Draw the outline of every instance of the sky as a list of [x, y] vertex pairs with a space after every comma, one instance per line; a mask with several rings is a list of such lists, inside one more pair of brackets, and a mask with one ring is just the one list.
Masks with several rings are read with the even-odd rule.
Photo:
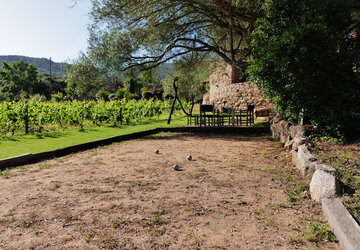
[[86, 51], [88, 34], [87, 27], [90, 22], [88, 15], [91, 7], [90, 0], [78, 0], [77, 4], [71, 8], [73, 4], [73, 0], [0, 0], [0, 55], [19, 55], [32, 57], [49, 58], [56, 62], [65, 62], [77, 58], [80, 51]]

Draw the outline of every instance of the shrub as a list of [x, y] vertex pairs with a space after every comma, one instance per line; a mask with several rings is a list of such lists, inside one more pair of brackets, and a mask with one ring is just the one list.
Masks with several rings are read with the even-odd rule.
[[115, 95], [117, 99], [121, 99], [125, 98], [125, 96], [127, 92], [125, 88], [119, 88], [115, 93]]
[[273, 0], [268, 2], [265, 12], [265, 16], [258, 21], [256, 30], [252, 33], [253, 58], [249, 71], [252, 78], [276, 106], [283, 118], [297, 122], [299, 118], [299, 113], [303, 110], [307, 121], [331, 136], [340, 136], [344, 135], [348, 138], [360, 135], [360, 88], [359, 73], [353, 68], [359, 61], [359, 36], [352, 36], [351, 26], [353, 21], [351, 16], [354, 4], [352, 0]]
[[102, 89], [98, 91], [97, 95], [97, 99], [100, 100], [109, 101], [109, 97], [110, 93], [107, 91], [103, 89]]

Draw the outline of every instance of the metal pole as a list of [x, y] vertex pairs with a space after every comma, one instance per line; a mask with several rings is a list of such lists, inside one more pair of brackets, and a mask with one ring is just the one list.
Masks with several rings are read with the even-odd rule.
[[50, 74], [49, 73], [50, 77], [50, 81], [51, 81], [52, 73], [52, 61], [50, 56], [49, 68]]

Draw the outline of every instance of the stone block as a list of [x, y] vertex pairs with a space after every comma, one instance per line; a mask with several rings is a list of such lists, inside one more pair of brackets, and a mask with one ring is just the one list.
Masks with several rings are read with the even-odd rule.
[[298, 160], [297, 151], [293, 150], [291, 150], [292, 162], [294, 165], [295, 166], [299, 165], [298, 164]]
[[278, 141], [280, 140], [281, 132], [281, 128], [280, 123], [273, 123], [272, 122], [271, 126], [270, 130], [271, 128], [272, 137], [273, 139]]
[[354, 219], [344, 206], [339, 198], [331, 199], [326, 199], [326, 198], [322, 200], [322, 208], [324, 213], [327, 218], [329, 223], [335, 234], [340, 245], [343, 249], [350, 250], [356, 250], [360, 249], [360, 227], [358, 223]]
[[306, 145], [302, 145], [298, 147], [297, 160], [297, 164], [296, 166], [300, 171], [303, 176], [311, 178], [311, 176], [314, 171], [314, 166], [312, 165], [311, 164], [317, 161], [317, 158], [311, 154]]
[[290, 135], [292, 138], [299, 137], [306, 137], [306, 131], [304, 127], [300, 125], [295, 125], [290, 127]]
[[311, 198], [316, 201], [319, 202], [324, 198], [332, 198], [337, 197], [335, 196], [341, 192], [339, 192], [340, 188], [340, 184], [336, 178], [335, 173], [331, 171], [327, 171], [327, 170], [320, 167], [315, 171], [312, 177], [310, 184], [310, 190]]
[[316, 162], [315, 166], [315, 170], [321, 170], [328, 173], [333, 175], [336, 176], [336, 169], [330, 166], [323, 164], [317, 164]]
[[292, 141], [292, 145], [291, 143], [292, 150], [293, 150], [297, 151], [300, 146], [303, 145], [307, 145], [309, 143], [309, 139], [305, 137], [297, 137], [299, 136], [295, 137]]
[[304, 145], [305, 145], [309, 142], [308, 138], [304, 137], [296, 137], [293, 139], [292, 140], [290, 135], [284, 146], [287, 149], [291, 149], [297, 151], [299, 146]]
[[290, 136], [283, 134], [281, 134], [280, 137], [280, 142], [284, 144], [288, 143], [290, 139]]
[[289, 140], [287, 140], [284, 146], [286, 149], [291, 149], [292, 147], [293, 142], [294, 144], [294, 140], [290, 140], [290, 137]]
[[317, 163], [315, 162], [313, 163], [312, 163], [305, 165], [301, 166], [297, 166], [297, 167], [302, 175], [310, 182], [314, 173], [316, 170], [316, 165]]
[[280, 141], [285, 144], [286, 143], [290, 140], [290, 128], [291, 124], [289, 122], [282, 120], [280, 123]]
[[298, 155], [300, 160], [305, 163], [306, 162], [311, 162], [311, 163], [316, 161], [318, 159], [313, 155], [311, 154], [306, 145], [301, 145], [300, 147], [299, 145], [297, 152], [298, 150]]

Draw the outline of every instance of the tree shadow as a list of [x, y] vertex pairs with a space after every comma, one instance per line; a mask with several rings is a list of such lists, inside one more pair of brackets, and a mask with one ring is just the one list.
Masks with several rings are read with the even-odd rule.
[[0, 141], [18, 141], [20, 140], [10, 137], [0, 137]]
[[57, 132], [45, 133], [40, 133], [42, 134], [38, 133], [34, 135], [36, 136], [33, 138], [28, 138], [31, 139], [38, 139], [55, 138], [59, 138], [65, 136], [66, 134], [65, 132], [61, 132], [55, 131]]
[[160, 133], [146, 136], [141, 139], [146, 140], [171, 140], [175, 139], [182, 140], [186, 140], [189, 138], [200, 139], [198, 140], [207, 139], [223, 140], [232, 141], [273, 141], [270, 135], [266, 135], [252, 134], [248, 135], [234, 134], [229, 134], [207, 133], [200, 133], [178, 132], [176, 133], [172, 132], [162, 132]]

